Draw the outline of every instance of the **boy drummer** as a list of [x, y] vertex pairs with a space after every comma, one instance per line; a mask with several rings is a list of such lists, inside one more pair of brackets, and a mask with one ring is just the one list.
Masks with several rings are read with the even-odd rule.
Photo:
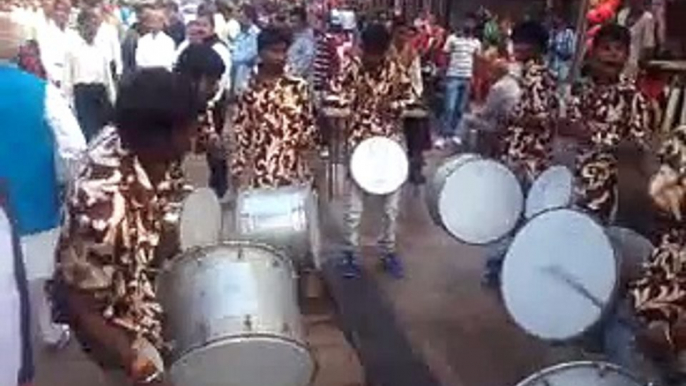
[[170, 219], [180, 203], [182, 184], [176, 183], [171, 174], [174, 165], [190, 150], [191, 140], [197, 130], [198, 115], [203, 107], [192, 84], [184, 78], [163, 69], [141, 70], [121, 84], [119, 99], [115, 103], [114, 127], [107, 127], [93, 140], [67, 200], [67, 214], [59, 244], [54, 299], [87, 353], [106, 370], [113, 385], [132, 384], [169, 385], [162, 378], [164, 367], [161, 356], [165, 348], [162, 335], [162, 310], [153, 284], [162, 262], [177, 252], [178, 238]]
[[[351, 149], [364, 140], [373, 136], [384, 136], [400, 141], [402, 137], [402, 124], [401, 115], [403, 108], [413, 100], [410, 80], [404, 67], [395, 61], [390, 53], [391, 37], [390, 32], [382, 24], [371, 24], [362, 32], [362, 56], [352, 58], [343, 69], [340, 78], [334, 80], [330, 86], [330, 92], [340, 106], [351, 111], [351, 122], [347, 140]], [[370, 196], [363, 192], [361, 188], [352, 183], [345, 214], [346, 249], [344, 251], [340, 266], [344, 277], [356, 277], [361, 273], [358, 261], [360, 242], [360, 226], [362, 213], [370, 208]], [[390, 194], [381, 196], [383, 215], [383, 227], [379, 244], [383, 255], [381, 261], [383, 269], [397, 279], [403, 277], [403, 267], [395, 251], [396, 229], [400, 194], [399, 190]]]
[[290, 38], [283, 30], [269, 27], [261, 31], [257, 39], [260, 62], [257, 74], [251, 81], [238, 102], [232, 128], [234, 135], [234, 151], [231, 155], [230, 169], [234, 179], [234, 186], [240, 189], [261, 188], [272, 188], [300, 184], [309, 184], [312, 180], [312, 175], [305, 155], [315, 150], [318, 142], [308, 87], [305, 80], [289, 75], [285, 72], [285, 67]]
[[595, 36], [589, 60], [586, 66], [587, 77], [574, 86], [569, 112], [571, 123], [560, 125], [561, 134], [570, 134], [577, 139], [579, 151], [575, 169], [575, 186], [576, 205], [593, 214], [605, 224], [609, 222], [617, 203], [617, 152], [620, 142], [628, 137], [646, 149], [650, 130], [651, 119], [648, 101], [636, 86], [634, 80], [621, 75], [629, 55], [629, 49], [631, 37], [627, 28], [614, 24], [610, 24], [602, 27]]

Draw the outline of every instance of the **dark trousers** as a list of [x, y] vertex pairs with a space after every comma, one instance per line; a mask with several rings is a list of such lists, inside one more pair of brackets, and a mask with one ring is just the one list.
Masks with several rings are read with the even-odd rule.
[[428, 119], [406, 118], [404, 121], [404, 129], [407, 147], [409, 162], [409, 181], [415, 183], [422, 181], [422, 168], [424, 163], [423, 152], [431, 147], [431, 140], [428, 125]]
[[105, 85], [99, 84], [78, 84], [74, 86], [74, 105], [78, 122], [86, 139], [89, 140], [95, 136], [103, 127], [109, 123], [113, 109]]
[[[206, 157], [208, 166], [210, 173], [208, 185], [217, 195], [220, 198], [224, 196], [229, 188], [228, 183], [228, 165], [225, 157], [218, 157], [208, 153]], [[217, 134], [221, 137], [226, 121], [228, 97], [227, 93], [224, 94], [211, 111], [213, 120]]]

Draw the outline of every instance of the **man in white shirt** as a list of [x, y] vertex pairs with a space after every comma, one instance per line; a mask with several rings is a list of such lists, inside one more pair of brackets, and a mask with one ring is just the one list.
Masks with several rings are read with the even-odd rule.
[[468, 22], [460, 33], [453, 33], [447, 39], [443, 49], [445, 53], [449, 55], [449, 63], [445, 79], [445, 94], [443, 120], [439, 139], [436, 144], [439, 148], [445, 146], [447, 140], [452, 140], [455, 144], [461, 145], [463, 133], [456, 132], [463, 115], [469, 104], [471, 81], [473, 73], [474, 58], [481, 49], [481, 42], [474, 37], [475, 28], [473, 22]]
[[44, 344], [61, 347], [69, 340], [69, 330], [64, 326], [53, 324], [45, 287], [54, 270], [54, 254], [59, 233], [60, 215], [59, 185], [67, 182], [75, 173], [81, 153], [86, 149], [86, 143], [76, 120], [66, 100], [55, 86], [17, 68], [8, 62], [17, 55], [20, 38], [11, 32], [16, 29], [9, 17], [4, 17], [0, 12], [0, 123], [0, 131], [4, 139], [0, 144], [0, 177], [7, 185], [11, 207], [17, 219], [17, 231], [19, 235], [29, 284], [32, 311], [38, 327], [38, 333]]
[[631, 43], [629, 57], [624, 72], [626, 76], [633, 77], [637, 76], [642, 64], [650, 59], [654, 54], [656, 46], [656, 22], [652, 13], [647, 10], [646, 0], [628, 0], [628, 7], [624, 8], [618, 13], [617, 20], [618, 24], [628, 28], [631, 33]]
[[123, 69], [121, 47], [118, 30], [117, 27], [104, 20], [101, 17], [101, 21], [94, 39], [95, 44], [106, 56], [109, 65], [113, 75], [118, 78], [121, 76]]
[[147, 16], [144, 21], [147, 33], [139, 39], [135, 55], [137, 67], [141, 68], [162, 67], [171, 70], [175, 59], [176, 47], [173, 39], [163, 32], [165, 21], [164, 11], [158, 8], [154, 8], [149, 11]]
[[66, 55], [67, 44], [73, 37], [75, 31], [69, 28], [68, 24], [71, 11], [71, 0], [56, 0], [50, 13], [48, 22], [43, 28], [39, 30], [37, 39], [41, 54], [41, 60], [46, 71], [48, 80], [59, 87], [61, 87], [64, 71], [64, 62]]

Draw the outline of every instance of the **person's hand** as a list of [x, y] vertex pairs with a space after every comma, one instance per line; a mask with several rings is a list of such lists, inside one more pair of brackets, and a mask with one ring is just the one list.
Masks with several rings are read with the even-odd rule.
[[135, 341], [133, 348], [134, 352], [134, 356], [130, 365], [129, 372], [131, 376], [137, 383], [149, 385], [161, 381], [164, 370], [164, 364], [161, 356], [157, 349], [146, 339], [140, 338]]
[[681, 180], [677, 172], [671, 168], [663, 165], [651, 180], [649, 187], [649, 193], [656, 205], [664, 211], [673, 215], [676, 220], [680, 221], [682, 218], [681, 205], [686, 194], [686, 188], [681, 184]]

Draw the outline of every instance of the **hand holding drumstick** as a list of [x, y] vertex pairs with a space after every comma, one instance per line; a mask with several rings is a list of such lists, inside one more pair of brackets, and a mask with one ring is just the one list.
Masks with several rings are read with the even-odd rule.
[[682, 221], [681, 205], [686, 194], [686, 188], [682, 183], [681, 179], [677, 172], [668, 166], [662, 166], [658, 172], [651, 180], [649, 188], [649, 193], [656, 205], [661, 209], [673, 215], [677, 221]]

